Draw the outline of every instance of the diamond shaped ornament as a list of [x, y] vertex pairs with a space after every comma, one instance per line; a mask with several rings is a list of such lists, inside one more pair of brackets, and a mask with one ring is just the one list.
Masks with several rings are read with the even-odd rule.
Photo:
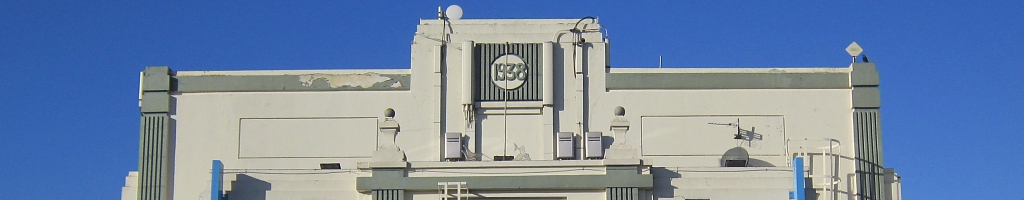
[[859, 56], [863, 51], [863, 50], [856, 42], [852, 42], [846, 49], [846, 50], [849, 54], [850, 55], [854, 57]]

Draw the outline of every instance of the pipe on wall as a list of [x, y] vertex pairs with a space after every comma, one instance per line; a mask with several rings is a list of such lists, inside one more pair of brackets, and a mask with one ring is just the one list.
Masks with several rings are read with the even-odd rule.
[[473, 105], [473, 65], [474, 41], [469, 40], [462, 43], [462, 77], [461, 81], [462, 87], [461, 99], [463, 105]]
[[806, 196], [805, 188], [804, 163], [803, 157], [797, 157], [793, 159], [794, 173], [794, 191], [793, 200], [806, 200], [805, 194]]
[[211, 193], [210, 200], [224, 200], [223, 184], [224, 164], [219, 160], [212, 160], [211, 179], [211, 190], [210, 188]]
[[543, 105], [548, 106], [553, 105], [554, 99], [554, 56], [553, 43], [549, 41], [550, 42], [544, 42], [542, 48], [543, 56], [542, 67], [543, 71], [541, 75], [543, 76], [542, 85], [543, 83], [543, 92], [542, 101]]

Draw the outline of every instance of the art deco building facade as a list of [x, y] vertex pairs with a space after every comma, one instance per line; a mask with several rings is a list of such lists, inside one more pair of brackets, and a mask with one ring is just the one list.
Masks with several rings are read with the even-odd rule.
[[845, 68], [610, 68], [609, 42], [596, 19], [422, 19], [412, 37], [410, 69], [394, 70], [174, 71], [167, 67], [147, 67], [143, 73], [140, 102], [141, 116], [139, 171], [130, 173], [122, 199], [229, 199], [234, 200], [325, 199], [409, 200], [416, 199], [564, 199], [568, 200], [705, 199], [899, 199], [899, 177], [882, 163], [879, 84], [875, 63], [856, 62]]

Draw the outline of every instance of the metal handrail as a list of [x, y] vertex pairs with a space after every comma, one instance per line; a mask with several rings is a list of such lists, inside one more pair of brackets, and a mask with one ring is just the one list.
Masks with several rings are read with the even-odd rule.
[[[466, 186], [465, 188], [466, 182], [438, 182], [438, 194], [439, 200], [453, 200], [450, 198], [454, 198], [454, 200], [464, 200], [469, 198], [463, 195], [469, 195], [469, 190]], [[452, 189], [456, 190], [454, 195], [450, 193]], [[454, 188], [451, 188], [452, 185]]]
[[[821, 181], [812, 185], [813, 189], [820, 189], [824, 192], [830, 193], [826, 199], [834, 199], [837, 192], [834, 188], [841, 182], [841, 178], [838, 176], [839, 166], [836, 162], [842, 155], [842, 150], [840, 141], [836, 139], [831, 138], [811, 139], [806, 138], [794, 140], [792, 139], [787, 139], [785, 145], [785, 155], [787, 155], [787, 160], [790, 166], [792, 165], [792, 159], [796, 156], [810, 158], [812, 151], [821, 150], [822, 162], [819, 169], [815, 170], [813, 165], [810, 169], [812, 172], [821, 171], [825, 173], [821, 174], [810, 174], [806, 177], [816, 178], [820, 178]], [[808, 146], [807, 142], [827, 142], [827, 145], [812, 147]], [[796, 151], [791, 153], [791, 143], [801, 142]]]

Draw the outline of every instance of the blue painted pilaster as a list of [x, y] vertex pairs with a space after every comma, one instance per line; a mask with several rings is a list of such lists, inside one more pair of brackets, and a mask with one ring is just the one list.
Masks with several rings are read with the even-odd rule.
[[219, 160], [213, 160], [212, 164], [211, 173], [211, 200], [224, 200], [223, 185], [223, 170], [224, 168], [222, 162]]
[[793, 160], [794, 172], [794, 200], [806, 200], [805, 181], [804, 172], [803, 157], [797, 157]]

